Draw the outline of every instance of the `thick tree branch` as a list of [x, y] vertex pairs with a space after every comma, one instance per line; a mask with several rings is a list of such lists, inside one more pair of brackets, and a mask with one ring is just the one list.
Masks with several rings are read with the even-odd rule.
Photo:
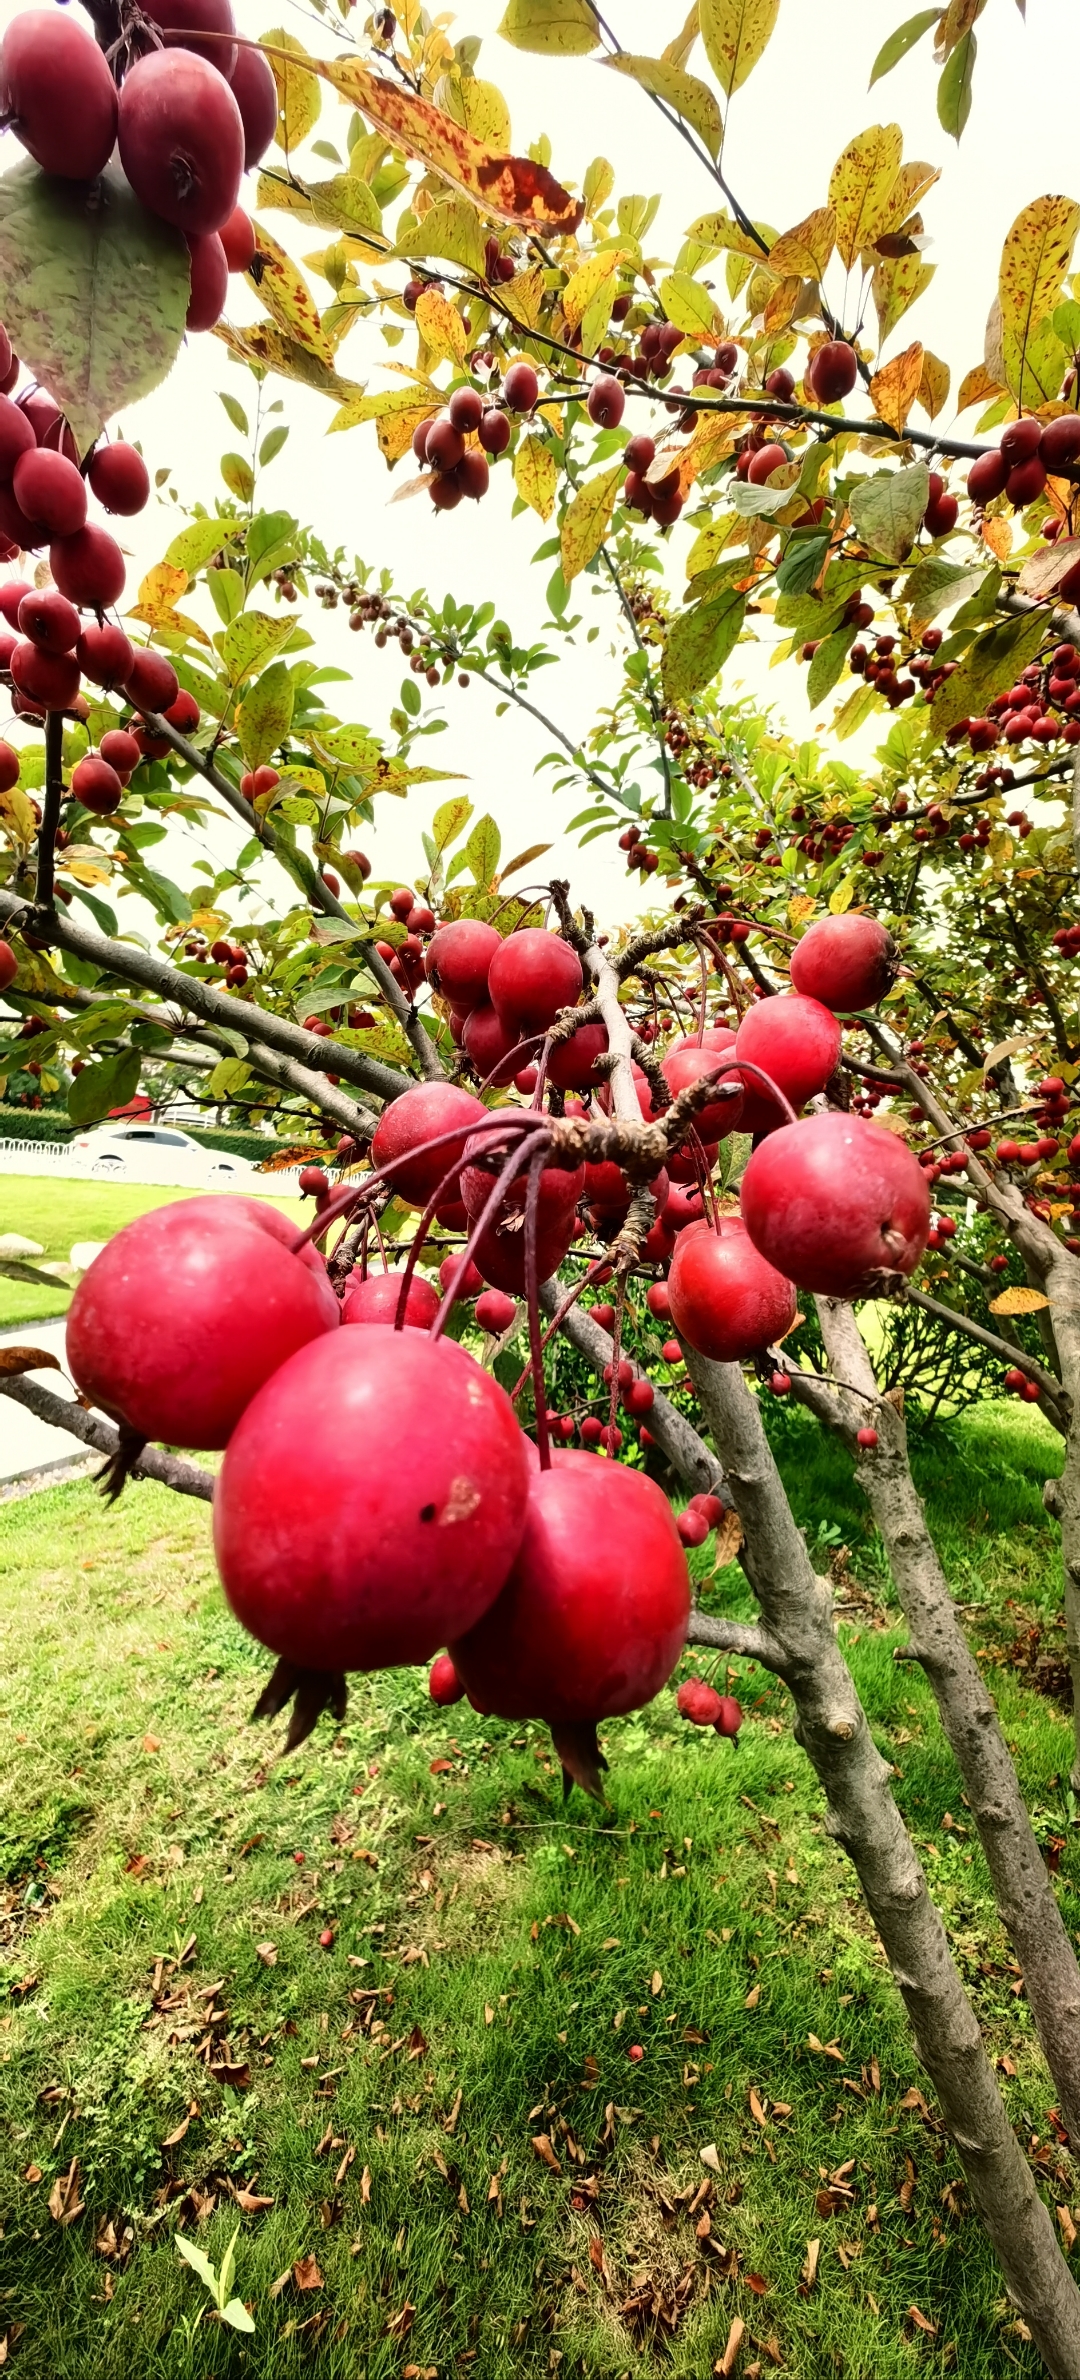
[[691, 1612], [687, 1642], [755, 1661], [776, 1675], [784, 1677], [785, 1657], [781, 1646], [766, 1628], [702, 1612], [696, 1608]]
[[[931, 1682], [941, 1722], [957, 1762], [990, 1871], [997, 1905], [1013, 1944], [1071, 2142], [1080, 2152], [1080, 1971], [1022, 1795], [1016, 1769], [979, 1666], [966, 1641], [911, 1472], [903, 1417], [890, 1400], [878, 1396], [874, 1370], [851, 1305], [820, 1297], [815, 1302], [832, 1371], [845, 1386], [831, 1398], [835, 1420], [855, 1456], [857, 1474], [887, 1553], [894, 1584], [910, 1629], [911, 1648]], [[869, 1419], [879, 1435], [875, 1449], [858, 1450], [855, 1432]]]
[[62, 915], [43, 917], [6, 890], [0, 889], [0, 921], [16, 925], [32, 916], [34, 933], [107, 972], [152, 992], [185, 1013], [248, 1038], [255, 1029], [263, 1043], [316, 1072], [332, 1071], [379, 1097], [390, 1101], [410, 1087], [411, 1078], [342, 1044], [314, 1035], [252, 1003], [240, 1001], [195, 977], [185, 975], [139, 945], [109, 938]]
[[783, 1650], [786, 1680], [798, 1710], [796, 1732], [826, 1792], [828, 1830], [850, 1855], [909, 2013], [917, 2046], [963, 2166], [972, 2196], [998, 2254], [1008, 2289], [1055, 2380], [1075, 2380], [1080, 2371], [1080, 2294], [1059, 2252], [1050, 2219], [1012, 2129], [938, 1913], [891, 1791], [888, 1766], [878, 1751], [834, 1633], [831, 1596], [813, 1570], [767, 1443], [758, 1407], [736, 1366], [713, 1364], [687, 1348], [687, 1361], [744, 1527], [746, 1567], [768, 1628]]
[[[116, 1455], [119, 1445], [118, 1431], [96, 1414], [87, 1412], [79, 1403], [60, 1397], [25, 1375], [13, 1378], [0, 1376], [0, 1393], [9, 1396], [47, 1424], [64, 1430], [110, 1459]], [[214, 1476], [195, 1465], [148, 1445], [131, 1466], [131, 1476], [149, 1478], [180, 1493], [210, 1502], [213, 1494]]]

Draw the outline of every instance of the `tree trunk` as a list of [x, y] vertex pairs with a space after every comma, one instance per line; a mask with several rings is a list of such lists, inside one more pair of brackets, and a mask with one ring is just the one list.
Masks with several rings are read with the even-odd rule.
[[[816, 1302], [830, 1364], [837, 1380], [860, 1392], [858, 1399], [823, 1390], [835, 1423], [856, 1455], [858, 1476], [886, 1550], [896, 1590], [911, 1632], [911, 1645], [932, 1686], [941, 1722], [959, 1767], [991, 1875], [996, 1902], [1023, 1972], [1029, 2001], [1073, 2148], [1080, 2152], [1080, 1970], [1030, 1820], [994, 1704], [963, 1633], [911, 1473], [904, 1421], [893, 1405], [878, 1398], [873, 1368], [851, 1306], [820, 1297]], [[855, 1449], [855, 1430], [868, 1419], [878, 1431], [878, 1447], [865, 1452]]]
[[785, 1653], [785, 1673], [797, 1710], [796, 1734], [825, 1789], [828, 1829], [850, 1855], [912, 2023], [917, 2051], [932, 2083], [976, 2206], [997, 2252], [1010, 2299], [1022, 2315], [1054, 2380], [1080, 2380], [1080, 2294], [1059, 2250], [1052, 2224], [1011, 2127], [940, 1919], [890, 1789], [888, 1767], [878, 1752], [833, 1630], [831, 1599], [815, 1573], [788, 1504], [756, 1406], [736, 1365], [716, 1365], [687, 1348], [687, 1360], [746, 1534], [745, 1561], [768, 1628]]

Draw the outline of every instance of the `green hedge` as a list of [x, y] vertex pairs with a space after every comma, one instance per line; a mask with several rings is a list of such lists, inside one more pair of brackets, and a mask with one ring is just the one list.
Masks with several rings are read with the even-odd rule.
[[[0, 1104], [0, 1139], [31, 1140], [50, 1142], [69, 1142], [75, 1129], [60, 1108], [34, 1110]], [[209, 1148], [245, 1157], [257, 1164], [273, 1152], [275, 1143], [272, 1137], [249, 1130], [219, 1130], [208, 1128], [190, 1129], [190, 1137]]]

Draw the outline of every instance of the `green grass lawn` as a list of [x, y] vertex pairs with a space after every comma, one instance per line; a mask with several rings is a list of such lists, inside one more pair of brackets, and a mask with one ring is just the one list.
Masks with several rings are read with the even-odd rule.
[[[725, 1665], [749, 1716], [737, 1749], [681, 1726], [668, 1693], [645, 1715], [608, 1727], [610, 1807], [563, 1799], [545, 1732], [432, 1709], [414, 1672], [354, 1681], [347, 1719], [286, 1760], [247, 1716], [269, 1664], [229, 1618], [215, 1581], [206, 1509], [143, 1483], [109, 1514], [83, 1480], [0, 1509], [0, 1822], [6, 1890], [0, 1898], [0, 2329], [25, 2380], [404, 2379], [404, 2375], [702, 2380], [721, 2360], [734, 2322], [746, 2325], [737, 2372], [873, 2380], [1036, 2372], [922, 2085], [903, 2015], [847, 1866], [829, 1838], [782, 1690], [748, 1665]], [[841, 1451], [786, 1409], [778, 1425], [801, 1519], [842, 1586], [848, 1652], [996, 2059], [1012, 2115], [1052, 2206], [1070, 2195], [1046, 2113], [1052, 2097], [927, 1686], [892, 1654], [900, 1640], [878, 1553]], [[1065, 1712], [1032, 1684], [1035, 1656], [1060, 1657], [1056, 1533], [1040, 1502], [1058, 1443], [1037, 1417], [1001, 1408], [930, 1443], [919, 1463], [959, 1596], [971, 1617], [1073, 1929], [1080, 1925], [1080, 1876]], [[180, 2229], [217, 2263], [237, 2225], [235, 2287], [256, 2324], [250, 2339], [222, 2326], [174, 2243]], [[719, 1608], [745, 1608], [740, 1571], [708, 1583]]]
[[[0, 1176], [0, 1236], [13, 1231], [43, 1247], [45, 1262], [68, 1261], [72, 1244], [79, 1241], [104, 1241], [135, 1217], [154, 1208], [193, 1195], [191, 1190], [5, 1174]], [[65, 1313], [70, 1295], [60, 1282], [54, 1291], [0, 1276], [0, 1329]], [[279, 1196], [275, 1202], [289, 1215], [302, 1216], [303, 1202]]]

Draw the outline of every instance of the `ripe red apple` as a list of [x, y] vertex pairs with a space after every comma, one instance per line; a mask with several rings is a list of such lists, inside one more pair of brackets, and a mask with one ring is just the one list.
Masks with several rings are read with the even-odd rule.
[[306, 1670], [370, 1669], [425, 1661], [476, 1623], [500, 1592], [522, 1537], [529, 1471], [524, 1441], [507, 1392], [452, 1340], [432, 1341], [416, 1331], [346, 1329], [301, 1349], [277, 1370], [249, 1405], [230, 1440], [213, 1500], [215, 1548], [226, 1596], [240, 1622], [281, 1657]]
[[54, 590], [44, 589], [24, 597], [19, 607], [18, 624], [21, 633], [47, 652], [65, 654], [73, 651], [80, 633], [80, 617], [74, 606]]
[[827, 342], [816, 350], [810, 362], [806, 377], [813, 394], [822, 406], [830, 406], [846, 397], [854, 387], [858, 374], [857, 358], [851, 345], [841, 339]]
[[10, 19], [0, 54], [0, 111], [20, 142], [44, 172], [66, 179], [90, 182], [103, 172], [113, 149], [117, 126], [117, 91], [103, 52], [78, 21], [63, 12], [27, 9]]
[[488, 998], [488, 971], [502, 939], [495, 928], [478, 920], [462, 919], [437, 928], [427, 949], [424, 961], [425, 972], [435, 989], [457, 1009], [466, 1012]]
[[71, 792], [84, 807], [99, 815], [109, 815], [119, 806], [123, 789], [121, 779], [113, 766], [99, 755], [88, 753], [76, 764], [71, 777]]
[[[417, 1084], [384, 1109], [372, 1141], [372, 1161], [375, 1168], [391, 1167], [389, 1178], [396, 1195], [408, 1204], [423, 1208], [444, 1176], [463, 1153], [469, 1135], [487, 1114], [480, 1101], [462, 1088], [443, 1082]], [[455, 1136], [430, 1151], [423, 1145], [448, 1132]]]
[[586, 1452], [558, 1452], [549, 1471], [534, 1473], [529, 1481], [524, 1536], [503, 1591], [476, 1627], [449, 1642], [451, 1657], [473, 1705], [479, 1712], [510, 1718], [542, 1718], [557, 1726], [594, 1721], [639, 1709], [663, 1687], [681, 1655], [689, 1617], [690, 1595], [685, 1559], [668, 1499], [645, 1474]]
[[250, 172], [262, 157], [274, 136], [279, 116], [277, 89], [269, 62], [261, 50], [240, 44], [237, 48], [236, 61], [230, 78], [231, 88], [241, 116], [244, 135], [244, 170]]
[[80, 676], [78, 665], [73, 654], [48, 653], [27, 639], [16, 642], [8, 665], [12, 681], [19, 693], [44, 710], [70, 710], [79, 690]]
[[[746, 1013], [736, 1035], [735, 1052], [738, 1059], [752, 1061], [768, 1074], [796, 1110], [824, 1088], [838, 1064], [842, 1043], [841, 1029], [831, 1011], [816, 1000], [794, 991], [763, 1000]], [[742, 1129], [753, 1133], [772, 1131], [783, 1118], [783, 1112], [755, 1075], [746, 1074]]]
[[143, 711], [162, 712], [176, 701], [179, 691], [179, 682], [174, 668], [167, 658], [149, 646], [135, 647], [131, 671], [125, 683], [124, 692], [133, 705]]
[[45, 448], [36, 447], [18, 457], [12, 476], [12, 489], [16, 502], [31, 520], [38, 521], [50, 536], [65, 538], [81, 530], [86, 520], [87, 506], [86, 486], [77, 467], [59, 452]]
[[464, 1699], [465, 1688], [449, 1655], [441, 1654], [433, 1663], [429, 1673], [428, 1686], [431, 1699], [439, 1707], [450, 1707]]
[[53, 577], [61, 592], [80, 608], [105, 609], [116, 603], [123, 592], [126, 575], [124, 558], [119, 547], [109, 534], [91, 522], [73, 535], [54, 541], [50, 548], [49, 559]]
[[184, 232], [206, 234], [218, 231], [236, 206], [244, 164], [245, 138], [239, 107], [227, 82], [206, 60], [185, 49], [162, 49], [143, 56], [128, 72], [121, 87], [118, 132], [121, 161], [132, 188], [149, 209]]
[[740, 1209], [755, 1246], [772, 1263], [783, 1268], [801, 1289], [841, 1298], [863, 1295], [884, 1277], [911, 1274], [922, 1256], [930, 1226], [930, 1187], [915, 1157], [898, 1136], [858, 1116], [829, 1111], [774, 1131], [755, 1149], [742, 1179]]
[[18, 971], [18, 961], [16, 955], [7, 942], [0, 939], [0, 993], [4, 992], [15, 979]]
[[293, 1255], [296, 1226], [267, 1201], [209, 1196], [180, 1201], [141, 1216], [117, 1233], [92, 1263], [76, 1291], [67, 1318], [67, 1358], [76, 1385], [95, 1402], [144, 1437], [192, 1448], [222, 1448], [260, 1385], [311, 1338], [337, 1330], [340, 1311], [322, 1259], [310, 1245]]
[[781, 1339], [791, 1329], [797, 1309], [793, 1283], [759, 1253], [742, 1222], [725, 1215], [718, 1233], [707, 1220], [693, 1225], [678, 1235], [668, 1278], [671, 1317], [681, 1337], [702, 1354], [721, 1362], [743, 1362]]
[[488, 993], [505, 1024], [517, 1028], [519, 1036], [544, 1032], [562, 1007], [573, 1005], [580, 996], [582, 984], [581, 961], [566, 940], [541, 928], [525, 927], [506, 937], [492, 957], [488, 973]]
[[150, 493], [149, 475], [145, 462], [134, 446], [118, 439], [107, 445], [96, 447], [88, 467], [87, 476], [92, 493], [108, 512], [126, 517], [135, 515], [144, 508]]
[[232, 79], [237, 57], [237, 44], [227, 39], [199, 39], [203, 34], [231, 36], [235, 27], [230, 0], [142, 0], [143, 13], [160, 28], [166, 47], [179, 46], [195, 52], [209, 62], [228, 80]]
[[190, 297], [186, 317], [186, 330], [196, 333], [212, 329], [222, 316], [227, 300], [229, 267], [222, 239], [217, 233], [187, 235], [191, 273]]
[[851, 913], [821, 918], [809, 927], [792, 954], [790, 973], [795, 991], [844, 1016], [877, 1006], [893, 981], [898, 955], [892, 935], [872, 917]]
[[[356, 1272], [350, 1277], [342, 1303], [341, 1318], [343, 1324], [395, 1325], [404, 1271], [399, 1269], [370, 1273], [363, 1280]], [[428, 1330], [439, 1311], [440, 1300], [431, 1282], [417, 1270], [410, 1283], [404, 1320], [405, 1326]]]

